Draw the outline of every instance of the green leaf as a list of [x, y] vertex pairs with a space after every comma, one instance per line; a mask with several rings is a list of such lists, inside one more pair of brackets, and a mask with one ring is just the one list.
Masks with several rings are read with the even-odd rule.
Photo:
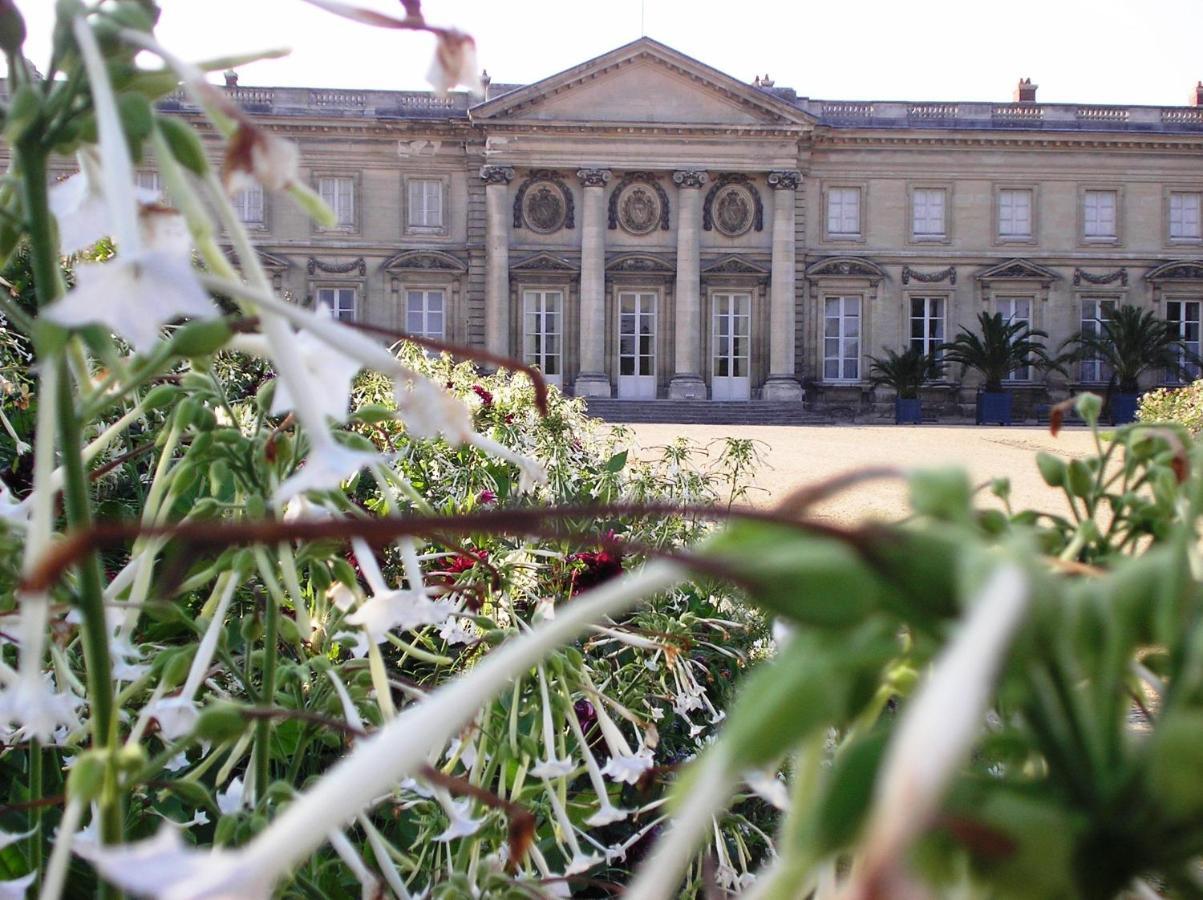
[[823, 856], [851, 844], [858, 833], [870, 806], [877, 772], [888, 742], [889, 730], [880, 729], [849, 745], [834, 760], [831, 774], [824, 787], [823, 796], [818, 808], [814, 828], [815, 851]]
[[628, 456], [628, 451], [624, 450], [613, 455], [605, 464], [605, 471], [612, 473], [617, 473], [625, 467]]
[[150, 102], [144, 95], [136, 93], [123, 93], [117, 97], [118, 111], [133, 161], [140, 162], [142, 146], [151, 133], [154, 123], [153, 111]]
[[42, 98], [40, 92], [29, 84], [22, 84], [13, 94], [9, 103], [4, 132], [5, 139], [11, 144], [19, 143], [23, 139], [38, 120], [42, 109]]

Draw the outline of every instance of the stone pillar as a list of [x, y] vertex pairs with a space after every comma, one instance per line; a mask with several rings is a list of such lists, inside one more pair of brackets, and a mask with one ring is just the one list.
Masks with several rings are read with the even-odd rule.
[[701, 189], [707, 179], [706, 172], [698, 170], [674, 171], [673, 180], [678, 186], [677, 197], [678, 216], [677, 271], [675, 291], [675, 330], [674, 337], [675, 365], [674, 376], [669, 385], [669, 399], [707, 399], [707, 388], [703, 377], [701, 360], [702, 334], [700, 286], [700, 251]]
[[583, 188], [579, 342], [579, 373], [575, 383], [575, 395], [579, 397], [611, 397], [611, 382], [606, 370], [605, 355], [607, 329], [605, 311], [605, 249], [606, 219], [605, 188], [611, 177], [610, 169], [584, 168], [576, 172]]
[[796, 317], [795, 313], [796, 273], [795, 196], [802, 177], [799, 171], [772, 171], [767, 177], [774, 194], [770, 298], [769, 347], [769, 374], [762, 391], [763, 400], [800, 402], [803, 398], [802, 387], [795, 374]]
[[511, 356], [509, 336], [509, 193], [508, 186], [514, 175], [514, 168], [506, 166], [485, 165], [481, 167], [480, 176], [486, 185], [486, 271], [485, 294], [485, 344], [488, 351], [505, 356]]

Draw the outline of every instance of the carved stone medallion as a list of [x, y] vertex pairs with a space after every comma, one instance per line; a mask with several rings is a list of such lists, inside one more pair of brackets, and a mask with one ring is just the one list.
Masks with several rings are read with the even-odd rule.
[[636, 183], [630, 185], [623, 190], [618, 202], [619, 221], [623, 229], [634, 235], [644, 235], [654, 231], [660, 222], [661, 214], [660, 201], [655, 191], [648, 184]]
[[525, 194], [523, 212], [525, 223], [531, 230], [542, 233], [550, 233], [558, 230], [564, 225], [565, 207], [560, 188], [549, 181], [540, 181], [529, 187]]
[[754, 199], [749, 190], [741, 185], [730, 185], [720, 190], [715, 198], [713, 206], [713, 219], [716, 229], [725, 236], [734, 237], [744, 234], [751, 228], [753, 221]]

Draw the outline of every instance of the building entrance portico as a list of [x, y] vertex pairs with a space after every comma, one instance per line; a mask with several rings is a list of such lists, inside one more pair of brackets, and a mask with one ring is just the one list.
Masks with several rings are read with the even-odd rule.
[[657, 392], [656, 363], [657, 315], [657, 293], [653, 291], [625, 290], [618, 293], [618, 397], [624, 399], [655, 399]]

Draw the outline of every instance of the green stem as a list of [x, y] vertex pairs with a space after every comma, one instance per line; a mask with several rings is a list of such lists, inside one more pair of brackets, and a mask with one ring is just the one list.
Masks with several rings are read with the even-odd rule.
[[[92, 717], [93, 744], [95, 749], [114, 749], [117, 743], [117, 721], [114, 711], [113, 682], [104, 605], [101, 568], [96, 553], [90, 553], [80, 562], [78, 576], [78, 604], [83, 617], [82, 637]], [[76, 532], [86, 531], [92, 524], [87, 474], [84, 469], [81, 451], [83, 445], [80, 426], [76, 413], [68, 362], [63, 355], [58, 360], [57, 410], [58, 426], [63, 454], [65, 512], [69, 527]], [[116, 778], [115, 760], [111, 759], [104, 791], [101, 796], [101, 830], [105, 843], [120, 843], [122, 839], [122, 816]]]
[[[275, 680], [277, 661], [278, 604], [273, 591], [267, 591], [261, 695], [265, 705], [269, 707], [274, 706]], [[265, 717], [256, 721], [256, 729], [254, 753], [256, 802], [264, 796], [270, 780], [270, 756], [271, 722]]]
[[[44, 807], [37, 803], [30, 809], [29, 828], [35, 832], [30, 847], [30, 863], [33, 871], [37, 874], [34, 884], [40, 886], [42, 871], [44, 837], [42, 825]], [[28, 795], [31, 800], [40, 800], [44, 795], [43, 749], [40, 740], [32, 739], [29, 746], [29, 791]]]
[[59, 261], [48, 202], [47, 171], [47, 154], [39, 145], [29, 142], [23, 142], [16, 147], [21, 168], [23, 197], [28, 231], [31, 265], [38, 308], [43, 308], [57, 299], [59, 291]]

